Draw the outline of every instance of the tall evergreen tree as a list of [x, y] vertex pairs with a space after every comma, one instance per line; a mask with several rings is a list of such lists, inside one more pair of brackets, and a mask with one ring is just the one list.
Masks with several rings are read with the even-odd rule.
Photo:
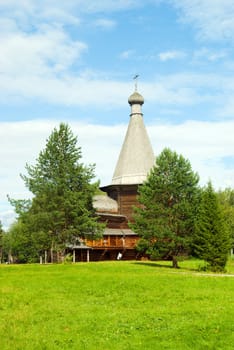
[[224, 270], [227, 260], [230, 247], [230, 234], [227, 227], [222, 210], [219, 204], [217, 196], [210, 181], [201, 194], [197, 213], [197, 217], [195, 225], [195, 232], [193, 241], [194, 253], [200, 258], [206, 261], [210, 270], [215, 272]]
[[77, 238], [83, 238], [87, 235], [95, 237], [100, 236], [103, 229], [102, 225], [98, 223], [96, 214], [92, 204], [93, 196], [98, 188], [98, 183], [90, 183], [94, 178], [94, 165], [84, 166], [81, 162], [81, 149], [77, 145], [77, 137], [74, 136], [68, 125], [61, 123], [58, 129], [55, 128], [47, 141], [45, 149], [41, 151], [35, 165], [26, 165], [27, 175], [20, 175], [24, 181], [26, 186], [33, 195], [32, 201], [20, 201], [10, 200], [15, 207], [20, 220], [32, 234], [32, 241], [38, 242], [42, 249], [48, 249], [49, 245], [54, 246], [64, 246], [66, 242], [75, 242]]
[[183, 156], [171, 151], [170, 149], [164, 149], [160, 155], [156, 158], [156, 162], [145, 183], [139, 189], [139, 200], [141, 207], [135, 209], [134, 223], [132, 225], [133, 230], [138, 233], [141, 238], [138, 245], [138, 248], [147, 252], [151, 257], [158, 258], [170, 258], [173, 262], [173, 267], [178, 267], [177, 259], [178, 255], [189, 249], [194, 226], [194, 212], [199, 178], [197, 174], [193, 172], [190, 163]]

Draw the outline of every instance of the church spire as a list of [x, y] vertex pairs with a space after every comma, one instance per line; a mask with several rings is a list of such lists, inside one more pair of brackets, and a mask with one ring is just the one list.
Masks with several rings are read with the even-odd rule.
[[129, 97], [128, 102], [130, 104], [131, 108], [130, 120], [125, 138], [119, 157], [112, 180], [112, 184], [141, 184], [146, 180], [148, 172], [154, 164], [154, 156], [151, 144], [144, 124], [142, 111], [141, 108], [144, 103], [144, 99], [142, 95], [137, 92], [137, 84], [135, 84], [135, 92]]

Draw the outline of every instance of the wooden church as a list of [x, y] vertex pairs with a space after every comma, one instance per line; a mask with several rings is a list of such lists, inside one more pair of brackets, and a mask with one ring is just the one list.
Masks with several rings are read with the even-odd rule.
[[135, 248], [139, 236], [129, 228], [128, 222], [133, 220], [133, 206], [138, 206], [137, 196], [138, 186], [144, 182], [149, 172], [155, 161], [152, 147], [143, 121], [142, 106], [144, 103], [144, 98], [137, 91], [135, 87], [135, 92], [129, 97], [128, 102], [131, 108], [130, 119], [127, 131], [113, 176], [111, 184], [100, 188], [104, 195], [95, 195], [93, 204], [101, 222], [106, 222], [106, 227], [103, 234], [103, 238], [99, 240], [91, 240], [87, 239], [81, 242], [79, 246], [73, 247], [73, 261], [89, 261], [112, 260], [120, 259], [127, 260], [138, 259], [138, 253]]

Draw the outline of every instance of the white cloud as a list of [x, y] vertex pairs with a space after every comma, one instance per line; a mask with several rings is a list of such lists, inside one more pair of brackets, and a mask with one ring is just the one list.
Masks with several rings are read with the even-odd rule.
[[86, 0], [71, 0], [67, 1], [47, 0], [41, 0], [39, 3], [38, 0], [0, 0], [0, 9], [4, 12], [11, 11], [11, 15], [20, 17], [24, 15], [27, 16], [33, 16], [42, 17], [46, 14], [50, 14], [50, 16], [56, 19], [67, 15], [67, 14], [96, 13], [110, 12], [119, 11], [140, 6], [141, 6], [141, 0], [104, 0], [100, 1]]
[[212, 180], [216, 188], [223, 188], [229, 186], [234, 187], [234, 163], [227, 169], [223, 163], [222, 159], [226, 157], [234, 157], [234, 138], [233, 140], [234, 120], [226, 122], [206, 122], [188, 121], [178, 125], [162, 124], [149, 127], [148, 129], [156, 155], [165, 147], [169, 147], [174, 150], [182, 154], [190, 160], [194, 171], [199, 173], [201, 179], [201, 183], [204, 184], [210, 179]]
[[228, 54], [226, 51], [227, 50], [221, 50], [217, 51], [211, 50], [205, 47], [204, 47], [197, 50], [194, 53], [194, 59], [199, 61], [204, 59], [212, 62], [219, 61], [224, 59], [227, 58]]
[[[0, 9], [2, 18], [13, 18], [17, 22], [17, 26], [26, 30], [37, 27], [42, 22], [48, 22], [51, 24], [59, 24], [63, 25], [68, 24], [77, 26], [81, 23], [84, 15], [93, 13], [100, 14], [111, 13], [144, 6], [149, 5], [153, 6], [163, 2], [162, 0], [148, 0], [143, 3], [139, 0], [104, 0], [100, 1], [86, 0], [71, 0], [67, 1], [45, 0], [37, 1], [39, 0], [0, 0]], [[234, 13], [234, 5], [233, 0], [163, 0], [174, 5], [179, 11], [179, 15], [182, 21], [188, 22], [195, 26], [199, 33], [201, 38], [206, 39], [218, 40], [223, 39], [234, 39], [234, 25], [233, 21]], [[113, 26], [112, 21], [104, 25]]]
[[[1, 74], [0, 87], [0, 100], [4, 103], [11, 103], [20, 99], [23, 101], [30, 99], [34, 99], [59, 105], [87, 106], [91, 104], [94, 105], [106, 106], [106, 100], [112, 106], [123, 105], [132, 88], [130, 83], [120, 82], [113, 80], [108, 80], [99, 75], [88, 71], [80, 76], [75, 76], [68, 72], [62, 73], [63, 65], [61, 69], [61, 74], [57, 74], [59, 71], [59, 61], [51, 68], [39, 63], [33, 71], [33, 60], [32, 63], [28, 62], [28, 72], [21, 71], [17, 72], [17, 66], [14, 67], [16, 74]], [[147, 101], [156, 102], [161, 105], [165, 105], [167, 109], [171, 105], [186, 106], [209, 102], [214, 107], [220, 108], [220, 105], [225, 105], [225, 102], [231, 100], [234, 88], [233, 83], [233, 76], [226, 77], [218, 74], [201, 74], [188, 72], [186, 73], [158, 76], [155, 82], [141, 83], [141, 91]], [[47, 71], [51, 72], [44, 76], [42, 73]], [[6, 62], [5, 67], [10, 63]], [[92, 91], [96, 93], [90, 93]]]
[[166, 52], [162, 52], [158, 54], [159, 58], [161, 61], [165, 61], [177, 59], [181, 59], [185, 57], [186, 56], [184, 52], [178, 51], [164, 51]]
[[[223, 158], [230, 158], [234, 157], [234, 141], [233, 137], [234, 121], [222, 122], [201, 122], [189, 121], [178, 125], [166, 124], [159, 124], [146, 126], [156, 155], [160, 153], [164, 147], [168, 147], [182, 154], [190, 160], [194, 171], [198, 172], [201, 178], [201, 184], [205, 184], [210, 178], [216, 188], [230, 186], [234, 187], [234, 164], [229, 164], [228, 169], [223, 162]], [[25, 188], [22, 180], [19, 175], [21, 173], [25, 174], [25, 163], [34, 164], [39, 153], [45, 146], [46, 140], [54, 128], [58, 126], [58, 122], [52, 121], [29, 121], [27, 122], [5, 123], [0, 123], [0, 138], [1, 142], [0, 155], [1, 161], [0, 176], [1, 180], [0, 185], [0, 197], [1, 209], [0, 218], [6, 226], [6, 219], [9, 224], [9, 209], [12, 216], [11, 207], [7, 204], [6, 195], [8, 194], [13, 198], [28, 198], [29, 194]], [[75, 122], [70, 122], [73, 133], [78, 136], [78, 145], [82, 147], [83, 161], [86, 164], [96, 163], [96, 172], [97, 178], [101, 179], [101, 184], [106, 185], [110, 184], [111, 180], [126, 130], [128, 125], [106, 126]]]
[[[159, 76], [156, 78], [156, 82], [146, 83], [141, 84], [143, 94], [148, 101], [154, 101], [161, 105], [165, 105], [167, 109], [170, 105], [185, 106], [189, 106], [195, 105], [199, 103], [209, 102], [213, 100], [214, 105], [216, 104], [219, 96], [219, 93], [217, 88], [217, 84], [222, 78], [213, 74], [199, 74], [191, 72], [186, 72], [184, 73]], [[211, 95], [211, 92], [214, 88], [214, 95]], [[220, 94], [223, 94], [223, 90]]]
[[49, 27], [40, 32], [28, 34], [19, 32], [7, 35], [0, 35], [0, 40], [1, 52], [0, 61], [1, 73], [15, 78], [21, 76], [46, 76], [69, 69], [74, 62], [79, 59], [82, 53], [87, 49], [87, 45], [84, 43], [76, 41], [72, 41], [63, 30], [55, 29]]
[[121, 52], [119, 57], [122, 59], [128, 59], [132, 57], [135, 53], [135, 50], [128, 49], [130, 50], [126, 50], [122, 52]]
[[[221, 107], [217, 110], [217, 115], [220, 117], [228, 117], [233, 119], [234, 117], [234, 91], [233, 91], [231, 95], [231, 92], [229, 97], [227, 97], [225, 105]], [[233, 89], [234, 90], [234, 86]]]
[[98, 27], [105, 29], [111, 29], [116, 26], [116, 22], [112, 20], [105, 18], [99, 18], [101, 19], [97, 19], [94, 23], [95, 26]]
[[10, 209], [9, 209], [5, 211], [3, 210], [0, 211], [0, 216], [1, 214], [0, 220], [3, 225], [3, 230], [7, 230], [15, 220], [15, 213], [13, 209], [14, 208]]
[[74, 0], [73, 0], [76, 5], [80, 7], [82, 11], [89, 12], [110, 12], [123, 10], [136, 7], [141, 5], [141, 1], [139, 0], [104, 0], [100, 1], [86, 0], [78, 0], [78, 2]]
[[41, 18], [45, 20], [51, 22], [51, 20], [54, 24], [59, 23], [64, 23], [77, 26], [81, 24], [81, 19], [79, 15], [80, 14], [75, 15], [71, 14], [74, 12], [70, 11], [65, 12], [63, 8], [58, 8], [57, 6], [55, 7], [46, 7], [43, 9], [42, 10], [41, 14]]
[[234, 4], [233, 0], [168, 0], [172, 3], [181, 11], [180, 17], [181, 21], [191, 23], [198, 31], [199, 38], [205, 40], [219, 41], [224, 39], [234, 41]]
[[92, 104], [93, 106], [98, 105], [106, 106], [106, 101], [108, 101], [109, 105], [121, 105], [125, 102], [130, 90], [129, 85], [124, 83], [111, 81], [99, 80], [86, 80], [82, 78], [66, 77], [62, 79], [56, 78], [44, 78], [35, 76], [29, 79], [26, 77], [19, 77], [15, 80], [14, 77], [3, 77], [0, 81], [0, 91], [2, 92], [0, 99], [4, 103], [6, 100], [8, 104], [12, 100], [17, 102], [19, 95], [24, 100], [37, 98], [37, 101], [41, 100], [44, 102], [48, 102], [52, 104], [63, 105], [86, 106]]
[[[123, 9], [132, 6], [138, 6], [141, 2], [128, 1], [104, 1], [97, 3], [90, 1], [80, 1], [58, 2], [54, 0], [41, 2], [39, 7], [37, 0], [14, 1], [0, 1], [0, 9], [4, 10], [0, 24], [3, 28], [0, 33], [1, 54], [0, 59], [0, 99], [2, 103], [11, 103], [15, 101], [27, 101], [34, 99], [54, 104], [75, 105], [87, 105], [91, 103], [105, 106], [107, 98], [112, 105], [117, 105], [124, 101], [129, 92], [129, 84], [121, 83], [117, 81], [103, 79], [103, 73], [90, 77], [79, 71], [81, 67], [87, 72], [89, 68], [82, 66], [84, 56], [88, 49], [88, 44], [75, 39], [61, 26], [56, 22], [70, 23], [74, 20], [78, 24], [81, 12], [90, 11], [111, 11]], [[188, 73], [162, 77], [157, 77], [156, 83], [142, 84], [144, 96], [149, 100], [162, 104], [194, 105], [201, 102], [208, 101], [216, 105], [221, 95], [219, 87], [221, 85], [226, 99], [232, 98], [232, 94], [228, 91], [223, 78], [218, 73], [211, 75]], [[162, 61], [178, 59], [187, 55], [182, 51], [171, 51], [160, 52], [159, 56]], [[225, 53], [209, 52], [196, 53], [201, 56], [206, 54], [209, 60], [214, 61], [221, 57]], [[135, 51], [130, 49], [120, 53], [120, 58], [127, 60], [135, 55]], [[114, 25], [114, 22], [104, 18], [99, 18], [99, 25], [106, 27]], [[27, 19], [31, 22], [31, 15], [40, 18], [33, 23], [32, 28], [27, 30]], [[181, 5], [189, 11], [189, 4], [182, 0]], [[205, 90], [208, 86], [214, 92], [213, 96]], [[231, 76], [225, 80], [233, 81], [233, 77]], [[13, 9], [10, 17], [5, 16]], [[71, 71], [75, 65], [77, 71]], [[198, 2], [192, 1], [195, 7]], [[90, 91], [95, 91], [95, 94], [90, 94]], [[52, 19], [49, 25], [48, 18]], [[73, 20], [68, 16], [74, 16]]]
[[[84, 23], [92, 28], [93, 25], [100, 28], [110, 29], [116, 26], [116, 21], [106, 18], [106, 14], [113, 13], [117, 11], [121, 11], [141, 5], [141, 1], [125, 0], [104, 0], [97, 2], [90, 0], [71, 0], [67, 1], [45, 0], [37, 1], [39, 0], [0, 0], [0, 8], [1, 16], [0, 23], [1, 33], [5, 33], [8, 31], [17, 31], [27, 34], [40, 32], [42, 28], [49, 25], [52, 28], [57, 29], [66, 28], [66, 26], [77, 28]], [[92, 14], [105, 16], [93, 21]]]

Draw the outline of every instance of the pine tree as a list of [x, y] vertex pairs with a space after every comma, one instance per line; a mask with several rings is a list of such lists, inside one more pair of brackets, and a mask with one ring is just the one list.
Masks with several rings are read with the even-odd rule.
[[206, 261], [210, 270], [215, 272], [220, 271], [224, 271], [228, 256], [228, 252], [230, 248], [230, 242], [231, 244], [230, 235], [224, 217], [223, 212], [219, 204], [217, 196], [212, 186], [210, 181], [201, 193], [200, 202], [198, 207], [193, 244], [195, 254], [200, 258]]
[[45, 149], [41, 151], [35, 165], [26, 165], [27, 175], [20, 175], [24, 181], [26, 186], [33, 195], [32, 201], [20, 201], [10, 200], [18, 212], [20, 220], [32, 235], [32, 241], [36, 244], [40, 243], [42, 249], [47, 249], [51, 246], [57, 246], [64, 247], [67, 242], [74, 242], [79, 238], [85, 238], [87, 235], [99, 238], [104, 226], [98, 223], [96, 214], [92, 204], [93, 196], [98, 188], [98, 183], [90, 183], [94, 178], [94, 165], [84, 166], [81, 162], [81, 149], [77, 145], [77, 137], [74, 136], [68, 125], [61, 123], [58, 129], [55, 128], [47, 141]]
[[194, 208], [197, 192], [197, 186], [199, 179], [197, 174], [193, 172], [190, 163], [183, 156], [171, 151], [170, 149], [164, 149], [161, 154], [157, 157], [155, 165], [151, 171], [145, 183], [139, 189], [139, 200], [141, 207], [135, 209], [134, 223], [132, 225], [133, 230], [138, 233], [141, 238], [138, 248], [147, 252], [152, 258], [163, 258], [172, 259], [173, 263], [173, 267], [178, 267], [177, 256], [189, 249], [194, 226]]

